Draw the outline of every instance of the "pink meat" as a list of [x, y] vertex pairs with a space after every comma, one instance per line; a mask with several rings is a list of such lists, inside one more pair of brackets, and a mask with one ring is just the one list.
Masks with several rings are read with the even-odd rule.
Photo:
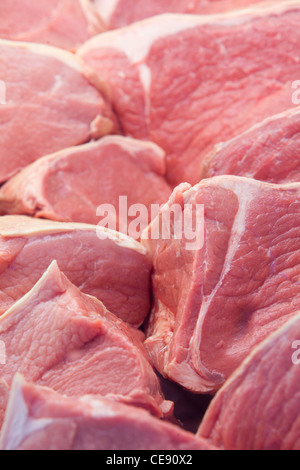
[[92, 73], [89, 79], [85, 78], [84, 66], [74, 55], [60, 49], [42, 45], [0, 40], [0, 78], [5, 87], [5, 104], [0, 104], [0, 182], [4, 182], [30, 163], [45, 155], [71, 146], [78, 145], [117, 131], [117, 126], [114, 115], [109, 104], [100, 91], [100, 82], [98, 78], [95, 82], [99, 89], [91, 84]]
[[9, 406], [1, 435], [0, 446], [1, 450], [138, 450], [216, 450], [206, 441], [165, 422], [159, 420], [151, 416], [148, 412], [118, 403], [100, 398], [96, 400], [89, 397], [78, 399], [64, 397], [47, 388], [43, 388], [27, 383], [21, 377], [16, 376], [11, 393]]
[[203, 169], [201, 177], [208, 178], [220, 175], [235, 175], [247, 177], [276, 184], [277, 183], [300, 182], [300, 108], [297, 107], [278, 115], [274, 116], [265, 120], [239, 136], [223, 144], [218, 145], [214, 152], [204, 161]]
[[[300, 309], [300, 240], [298, 235], [300, 224], [299, 202], [300, 198], [300, 184], [273, 185], [235, 176], [221, 176], [202, 181], [198, 186], [182, 185], [175, 190], [170, 201], [142, 237], [143, 243], [149, 250], [154, 263], [153, 285], [155, 301], [148, 328], [147, 348], [155, 365], [162, 374], [195, 392], [215, 392], [246, 357], [254, 347], [285, 322]], [[204, 220], [197, 223], [196, 231], [204, 230], [203, 244], [191, 244], [185, 235], [189, 225], [184, 226], [180, 220], [184, 216], [188, 222], [193, 218], [193, 230], [195, 230], [195, 210], [197, 205], [204, 205]], [[156, 230], [171, 211], [175, 202], [180, 209], [171, 228], [169, 239], [164, 239], [163, 232]], [[183, 229], [183, 237], [179, 231]]]
[[215, 144], [231, 139], [267, 117], [284, 111], [292, 107], [293, 82], [299, 79], [300, 2], [291, 1], [272, 5], [262, 6], [246, 11], [214, 16], [167, 15], [146, 20], [123, 29], [96, 36], [79, 49], [79, 54], [87, 64], [95, 68], [104, 80], [110, 85], [112, 101], [124, 131], [128, 135], [136, 138], [150, 140], [162, 147], [167, 152], [167, 173], [169, 181], [175, 185], [181, 182], [199, 183], [203, 158], [214, 149]]
[[29, 0], [0, 0], [0, 8], [1, 12], [0, 21], [0, 38], [6, 39], [50, 44], [59, 47], [70, 50], [74, 50], [93, 35], [103, 31], [103, 25], [95, 9], [90, 0], [40, 0], [36, 2]]
[[[144, 406], [160, 417], [169, 412], [172, 407], [171, 402], [164, 402], [158, 379], [153, 370], [146, 352], [142, 344], [143, 334], [129, 327], [106, 309], [100, 301], [84, 294], [61, 273], [55, 261], [49, 268], [32, 290], [0, 317], [0, 340], [6, 347], [6, 363], [0, 366], [1, 380], [5, 381], [8, 390], [16, 373], [22, 373], [27, 379], [51, 388], [67, 396], [79, 396], [87, 394], [115, 397], [138, 406]], [[1, 410], [5, 409], [7, 390], [1, 397]], [[0, 416], [0, 423], [3, 418], [3, 412]]]
[[300, 377], [299, 354], [300, 324], [300, 317], [299, 312], [286, 324], [274, 334], [267, 338], [247, 359], [219, 392], [212, 403], [200, 428], [199, 435], [206, 438], [225, 449], [236, 450], [300, 450], [300, 420], [299, 416], [300, 400], [299, 387]]
[[148, 313], [150, 304], [150, 274], [152, 266], [146, 251], [141, 245], [130, 238], [116, 232], [106, 231], [93, 225], [77, 224], [67, 224], [31, 218], [23, 216], [6, 216], [0, 218], [0, 314], [3, 313], [32, 288], [49, 266], [53, 260], [57, 260], [60, 268], [72, 282], [84, 292], [101, 300], [107, 308], [119, 317], [134, 326], [140, 326]]
[[146, 2], [143, 0], [94, 0], [94, 3], [104, 23], [111, 29], [119, 28], [147, 18], [165, 13], [207, 14], [218, 13], [253, 5], [261, 0], [149, 0]]
[[129, 224], [134, 218], [128, 216], [128, 211], [119, 211], [120, 197], [127, 197], [127, 205], [128, 209], [136, 203], [145, 206], [145, 215], [142, 214], [140, 232], [149, 225], [152, 205], [165, 203], [171, 195], [171, 190], [164, 177], [165, 173], [165, 161], [164, 152], [154, 145], [127, 138], [114, 136], [104, 138], [96, 142], [64, 150], [56, 154], [40, 159], [26, 168], [4, 185], [0, 192], [0, 214], [26, 214], [61, 221], [97, 224], [102, 220], [97, 213], [97, 208], [101, 205], [111, 204], [116, 211], [115, 223], [113, 229], [127, 233]]

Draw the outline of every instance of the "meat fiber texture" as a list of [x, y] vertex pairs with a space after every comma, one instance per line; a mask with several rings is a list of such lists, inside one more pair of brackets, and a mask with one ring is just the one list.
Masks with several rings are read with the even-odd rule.
[[[165, 173], [165, 156], [163, 151], [153, 144], [117, 136], [108, 136], [96, 142], [64, 150], [53, 155], [42, 158], [26, 168], [4, 185], [0, 191], [0, 214], [25, 214], [59, 221], [98, 224], [101, 220], [97, 210], [99, 206], [103, 204], [103, 217], [108, 204], [112, 205], [115, 211], [115, 218], [112, 210], [111, 219], [112, 229], [127, 233], [133, 218], [128, 216], [128, 210], [118, 210], [120, 203], [119, 197], [127, 197], [126, 205], [128, 209], [137, 204], [145, 205], [145, 213], [139, 217], [140, 226], [139, 233], [149, 225], [151, 213], [151, 206], [155, 204], [161, 205], [168, 200], [172, 192], [164, 177]], [[136, 229], [136, 238], [140, 238]]]
[[204, 162], [201, 177], [208, 178], [220, 175], [235, 175], [247, 177], [276, 184], [277, 183], [300, 182], [300, 108], [297, 107], [275, 116], [270, 117], [239, 136], [226, 143], [219, 144], [215, 150]]
[[150, 274], [152, 265], [148, 255], [142, 245], [124, 235], [91, 225], [80, 224], [62, 223], [22, 216], [5, 216], [0, 218], [0, 316], [33, 287], [47, 269], [53, 260], [57, 260], [59, 267], [70, 280], [85, 293], [100, 299], [110, 311], [131, 325], [140, 326], [149, 312], [150, 304]]
[[93, 35], [102, 32], [104, 28], [99, 16], [90, 0], [39, 0], [37, 3], [30, 0], [0, 0], [0, 8], [1, 12], [0, 21], [0, 37], [4, 39], [42, 43], [48, 44], [70, 50], [74, 50]]
[[217, 450], [204, 440], [166, 422], [158, 420], [145, 411], [122, 404], [103, 399], [93, 399], [89, 396], [78, 399], [64, 397], [47, 388], [35, 386], [34, 384], [25, 382], [23, 378], [17, 375], [14, 380], [7, 412], [0, 440], [0, 450], [151, 450]]
[[[152, 256], [154, 266], [153, 283], [155, 302], [148, 327], [146, 346], [155, 365], [162, 374], [194, 392], [214, 393], [241, 363], [254, 347], [285, 322], [300, 309], [300, 240], [298, 235], [300, 226], [300, 184], [274, 185], [234, 176], [220, 176], [203, 181], [195, 187], [185, 184], [175, 190], [169, 202], [142, 236], [142, 240]], [[203, 246], [200, 239], [194, 244], [187, 239], [181, 219], [192, 220], [195, 233], [203, 229]], [[170, 213], [175, 214], [168, 241], [160, 228]], [[195, 208], [204, 204], [204, 219], [195, 227]], [[180, 211], [174, 211], [174, 204], [179, 205]], [[178, 231], [183, 228], [183, 235]]]
[[124, 132], [128, 135], [136, 138], [150, 140], [162, 147], [167, 152], [167, 173], [169, 181], [175, 185], [181, 182], [199, 183], [203, 158], [213, 150], [216, 144], [233, 138], [271, 115], [278, 114], [292, 107], [292, 83], [299, 79], [300, 1], [291, 1], [274, 5], [261, 5], [248, 10], [218, 15], [199, 16], [187, 15], [165, 15], [146, 20], [126, 28], [96, 36], [79, 49], [79, 54], [87, 64], [95, 68], [111, 89], [110, 95]]
[[261, 0], [171, 0], [149, 0], [146, 2], [143, 0], [94, 0], [94, 3], [103, 21], [108, 28], [113, 29], [123, 27], [132, 23], [138, 21], [157, 15], [165, 13], [205, 14], [209, 14], [222, 12], [244, 7], [249, 6]]
[[0, 341], [6, 345], [6, 364], [1, 367], [1, 381], [7, 385], [6, 393], [1, 394], [0, 423], [6, 406], [7, 394], [16, 372], [22, 373], [27, 379], [49, 387], [68, 396], [79, 396], [88, 394], [105, 396], [110, 395], [133, 404], [146, 407], [160, 417], [172, 410], [172, 403], [164, 401], [158, 379], [152, 367], [142, 344], [144, 334], [128, 326], [107, 310], [100, 301], [84, 294], [61, 273], [56, 262], [53, 262], [47, 271], [30, 292], [21, 299], [0, 318]]
[[299, 410], [300, 406], [299, 383], [300, 379], [299, 354], [295, 349], [299, 348], [300, 328], [300, 317], [299, 312], [278, 331], [266, 339], [247, 359], [219, 392], [212, 403], [200, 428], [199, 435], [208, 437], [211, 442], [217, 443], [223, 448], [233, 450], [300, 450], [300, 427]]
[[0, 40], [0, 78], [5, 86], [5, 104], [0, 105], [0, 123], [1, 127], [0, 142], [0, 183], [4, 182], [30, 163], [43, 156], [71, 146], [82, 144], [92, 139], [96, 139], [111, 133], [117, 132], [118, 128], [114, 114], [109, 103], [100, 90], [104, 88], [99, 79], [86, 69], [83, 63], [71, 53], [51, 46]]

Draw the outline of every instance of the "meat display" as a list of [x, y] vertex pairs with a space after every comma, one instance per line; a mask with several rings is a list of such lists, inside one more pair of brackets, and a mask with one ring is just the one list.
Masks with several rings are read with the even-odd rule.
[[99, 466], [195, 465], [193, 451], [262, 450], [300, 450], [299, 399], [300, 371], [300, 0], [39, 0], [0, 0], [0, 450], [101, 450]]

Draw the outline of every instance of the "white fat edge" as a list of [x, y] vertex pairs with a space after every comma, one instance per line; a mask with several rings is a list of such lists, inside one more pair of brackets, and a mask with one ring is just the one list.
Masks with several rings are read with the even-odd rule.
[[101, 18], [107, 26], [109, 24], [112, 16], [120, 0], [94, 0], [94, 3], [97, 10]]
[[101, 24], [100, 20], [99, 19], [100, 17], [98, 13], [97, 15], [97, 9], [94, 1], [92, 4], [91, 0], [79, 0], [82, 12], [86, 19], [89, 27], [89, 25], [90, 25], [99, 30], [100, 29], [98, 29]]
[[110, 417], [114, 417], [116, 416], [116, 412], [112, 404], [107, 401], [109, 400], [103, 400], [96, 398], [93, 396], [86, 395], [78, 399], [81, 403], [89, 405], [90, 408], [89, 413], [93, 418], [97, 419]]
[[192, 391], [196, 393], [208, 393], [215, 390], [215, 382], [211, 382], [206, 378], [202, 377], [199, 373], [194, 370], [187, 360], [186, 360], [181, 363], [174, 363], [168, 364], [165, 371], [170, 378], [174, 380], [185, 388], [187, 388]]
[[151, 106], [150, 101], [150, 95], [152, 79], [152, 73], [150, 67], [148, 67], [145, 63], [141, 63], [138, 67], [139, 71], [139, 75], [140, 81], [144, 89], [145, 93], [145, 108], [146, 106], [145, 113], [147, 117], [148, 115], [148, 127], [150, 127], [149, 119]]
[[[143, 255], [147, 255], [147, 250], [138, 242], [126, 235], [103, 227], [87, 224], [58, 222], [44, 219], [40, 219], [23, 216], [2, 216], [0, 222], [0, 237], [7, 239], [17, 237], [33, 237], [39, 235], [48, 235], [64, 233], [68, 233], [70, 234], [77, 231], [102, 232], [106, 239], [110, 240], [120, 247], [137, 252]], [[13, 222], [15, 222], [15, 227], [1, 229], [1, 222], [4, 223], [10, 219]], [[17, 229], [19, 224], [24, 222], [21, 229]]]
[[22, 392], [23, 376], [16, 375], [14, 379], [11, 391], [1, 435], [0, 444], [0, 448], [3, 450], [17, 450], [18, 448], [27, 437], [37, 432], [46, 428], [55, 422], [55, 418], [32, 419], [29, 415], [29, 411], [24, 399]]
[[270, 16], [283, 13], [296, 8], [300, 8], [300, 4], [299, 0], [292, 0], [276, 5], [264, 4], [260, 4], [255, 7], [251, 6], [242, 10], [232, 11], [226, 13], [213, 15], [164, 14], [141, 21], [124, 28], [104, 33], [93, 38], [86, 42], [78, 51], [81, 56], [93, 49], [106, 48], [115, 48], [120, 51], [125, 53], [130, 60], [132, 64], [138, 64], [144, 61], [148, 54], [152, 45], [159, 39], [180, 33], [198, 26], [211, 24], [229, 27], [241, 25], [246, 23], [253, 18], [259, 17]]
[[0, 47], [2, 46], [20, 49], [36, 54], [42, 55], [51, 58], [55, 59], [67, 65], [82, 74], [84, 66], [83, 62], [79, 57], [72, 53], [62, 49], [53, 46], [35, 43], [27, 42], [12, 41], [3, 39], [0, 39]]
[[20, 312], [23, 308], [26, 303], [30, 301], [32, 297], [35, 297], [38, 293], [41, 287], [50, 274], [52, 270], [58, 270], [61, 272], [59, 268], [58, 264], [55, 259], [37, 282], [32, 288], [32, 289], [23, 296], [17, 301], [4, 313], [0, 317], [0, 335], [3, 331], [1, 325], [2, 320], [3, 320], [10, 316]]

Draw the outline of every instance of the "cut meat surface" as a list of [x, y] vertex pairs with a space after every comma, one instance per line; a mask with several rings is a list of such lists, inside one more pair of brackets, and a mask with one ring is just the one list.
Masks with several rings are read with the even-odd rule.
[[291, 1], [269, 6], [261, 5], [249, 10], [215, 16], [167, 15], [152, 18], [123, 29], [96, 36], [79, 49], [79, 54], [88, 64], [96, 69], [104, 80], [110, 85], [112, 101], [124, 131], [129, 136], [153, 141], [167, 152], [167, 173], [169, 181], [175, 185], [181, 182], [199, 183], [203, 158], [213, 151], [215, 144], [231, 139], [268, 117], [290, 109], [292, 105], [292, 83], [299, 79], [300, 1]]
[[38, 387], [26, 382], [20, 377], [16, 376], [11, 393], [9, 405], [1, 436], [0, 446], [1, 450], [216, 450], [206, 441], [165, 422], [159, 420], [151, 416], [148, 412], [104, 399], [93, 399], [86, 397], [79, 399], [66, 398], [47, 388]]
[[125, 321], [135, 326], [140, 326], [148, 313], [150, 304], [150, 275], [152, 264], [144, 248], [132, 239], [124, 235], [91, 225], [62, 223], [21, 216], [5, 216], [0, 218], [0, 314], [3, 313], [32, 288], [49, 266], [53, 260], [57, 260], [59, 267], [70, 280], [85, 293], [100, 299], [108, 309]]
[[89, 81], [84, 75], [84, 65], [71, 53], [49, 46], [0, 40], [0, 78], [5, 84], [6, 104], [0, 105], [0, 182], [4, 182], [28, 164], [43, 156], [71, 146], [78, 145], [117, 131], [118, 129], [114, 115], [109, 104], [100, 91], [100, 79], [94, 79], [99, 89], [92, 85], [93, 74], [89, 71]]
[[144, 19], [165, 13], [205, 14], [219, 13], [245, 7], [259, 2], [261, 0], [171, 0], [150, 0], [146, 2], [143, 0], [109, 0], [94, 0], [94, 3], [103, 21], [109, 29], [114, 29], [119, 28]]
[[127, 197], [127, 204], [128, 208], [136, 204], [144, 205], [147, 210], [142, 219], [140, 232], [148, 226], [152, 204], [163, 204], [168, 200], [171, 194], [171, 189], [164, 178], [165, 172], [165, 156], [163, 151], [155, 145], [123, 137], [114, 136], [104, 138], [96, 142], [64, 150], [56, 154], [40, 159], [26, 168], [4, 185], [0, 192], [0, 214], [26, 214], [49, 219], [70, 222], [79, 222], [95, 224], [99, 224], [101, 219], [97, 213], [97, 208], [101, 205], [111, 204], [116, 212], [114, 218], [112, 212], [112, 229], [128, 233], [128, 224], [132, 219], [127, 216], [127, 211], [119, 211], [120, 202], [119, 198]]
[[[192, 188], [187, 184], [179, 186], [174, 192], [168, 204], [141, 237], [152, 257], [154, 266], [153, 283], [155, 302], [148, 328], [146, 346], [158, 370], [165, 376], [195, 392], [215, 392], [246, 357], [254, 347], [285, 322], [300, 309], [300, 240], [298, 235], [300, 226], [300, 184], [274, 185], [234, 176], [220, 176], [206, 180]], [[180, 211], [175, 212], [175, 220], [168, 240], [164, 239], [163, 232], [157, 230], [174, 209], [174, 204], [179, 204]], [[204, 229], [204, 244], [198, 243], [191, 246], [185, 233], [199, 232]], [[197, 205], [204, 205], [204, 220], [196, 224], [194, 214]], [[160, 233], [159, 239], [151, 238], [151, 233]], [[185, 223], [183, 227], [181, 219], [184, 215]], [[183, 237], [179, 232], [178, 226], [184, 233]]]
[[220, 175], [235, 175], [247, 177], [276, 184], [279, 183], [300, 182], [300, 108], [298, 107], [267, 119], [239, 136], [226, 143], [218, 145], [214, 152], [204, 161], [201, 177], [208, 178]]
[[[2, 380], [10, 387], [15, 373], [22, 373], [27, 379], [42, 385], [48, 386], [67, 396], [79, 396], [87, 394], [104, 396], [111, 395], [137, 405], [144, 406], [160, 417], [171, 409], [171, 403], [164, 401], [158, 379], [153, 370], [146, 352], [142, 344], [143, 334], [129, 327], [106, 309], [100, 301], [84, 294], [61, 273], [54, 261], [44, 275], [28, 294], [21, 299], [0, 318], [0, 339], [6, 346], [6, 364], [0, 366]], [[6, 392], [1, 399], [1, 409], [5, 408]]]
[[298, 314], [268, 339], [253, 352], [219, 392], [212, 403], [200, 428], [199, 434], [206, 437], [223, 448], [233, 450], [300, 450], [300, 422], [299, 413], [300, 403], [299, 384], [300, 378], [299, 357], [300, 315]]
[[44, 43], [71, 50], [74, 50], [93, 35], [103, 31], [103, 26], [95, 9], [90, 0], [39, 0], [37, 3], [30, 0], [0, 0], [0, 8], [1, 12], [0, 23], [0, 37], [4, 39], [33, 42]]

